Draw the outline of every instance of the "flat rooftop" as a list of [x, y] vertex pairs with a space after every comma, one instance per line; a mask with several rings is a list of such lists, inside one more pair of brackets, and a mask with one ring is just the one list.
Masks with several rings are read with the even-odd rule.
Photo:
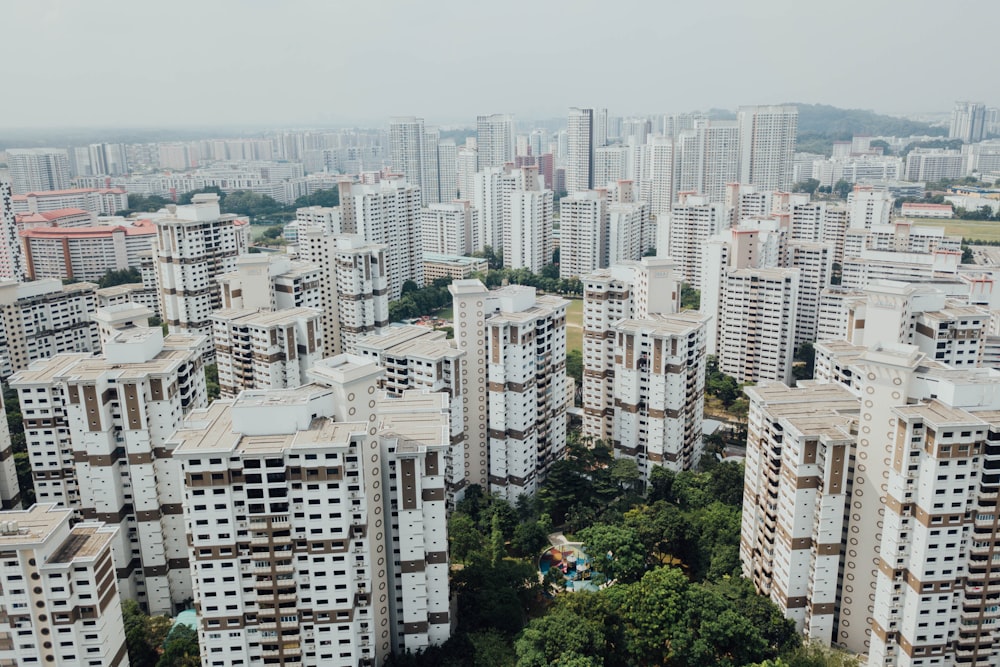
[[104, 529], [102, 524], [81, 524], [74, 527], [69, 536], [63, 544], [49, 560], [48, 563], [68, 563], [78, 559], [95, 558], [110, 541], [116, 531]]

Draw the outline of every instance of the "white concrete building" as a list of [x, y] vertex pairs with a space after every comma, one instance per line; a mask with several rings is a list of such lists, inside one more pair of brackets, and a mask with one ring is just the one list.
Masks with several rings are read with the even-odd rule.
[[678, 172], [677, 187], [679, 192], [693, 191], [708, 198], [711, 203], [721, 203], [725, 201], [727, 185], [739, 181], [739, 125], [734, 121], [719, 121], [697, 120], [693, 129], [681, 131], [678, 136]]
[[788, 266], [799, 271], [799, 287], [795, 325], [795, 346], [814, 342], [817, 338], [820, 313], [821, 293], [831, 282], [834, 258], [834, 250], [831, 245], [823, 243], [791, 242], [788, 246]]
[[322, 329], [325, 354], [334, 356], [351, 350], [353, 344], [360, 336], [377, 331], [388, 324], [389, 282], [388, 245], [368, 243], [360, 236], [339, 236], [316, 230], [309, 230], [300, 238], [299, 251], [302, 259], [319, 268], [321, 293]]
[[982, 141], [986, 135], [986, 123], [987, 109], [984, 103], [978, 102], [958, 101], [952, 112], [948, 138], [957, 138], [966, 143], [974, 143]]
[[6, 152], [13, 193], [19, 195], [40, 191], [55, 191], [64, 190], [70, 187], [70, 173], [68, 156], [66, 150], [51, 148], [39, 148], [19, 149], [9, 148]]
[[740, 158], [739, 181], [770, 190], [790, 190], [793, 180], [793, 155], [796, 143], [797, 133], [798, 109], [793, 106], [752, 106], [739, 108], [737, 115], [737, 122], [739, 129], [739, 154]]
[[596, 130], [594, 109], [571, 107], [569, 111], [567, 130], [567, 151], [565, 163], [566, 171], [566, 190], [568, 194], [592, 189], [595, 185], [594, 180], [594, 151], [597, 146], [595, 140]]
[[304, 665], [381, 664], [392, 653], [416, 652], [444, 642], [450, 634], [447, 527], [442, 459], [449, 442], [447, 395], [440, 393], [407, 392], [400, 398], [379, 397], [376, 385], [382, 371], [372, 362], [342, 354], [315, 368], [314, 382], [298, 389], [244, 392], [236, 401], [219, 401], [195, 414], [171, 439], [183, 471], [185, 522], [193, 560], [194, 596], [200, 618], [199, 639], [206, 665], [222, 667], [243, 659], [245, 665], [271, 658]]
[[675, 141], [671, 136], [652, 135], [644, 147], [642, 171], [639, 180], [640, 199], [649, 203], [651, 215], [657, 218], [668, 215], [674, 202], [677, 190], [677, 183]]
[[[436, 130], [425, 128], [424, 119], [413, 117], [395, 117], [390, 120], [389, 129], [389, 153], [390, 163], [394, 172], [402, 175], [411, 186], [416, 188], [417, 205], [439, 202], [438, 155], [437, 147], [439, 136]], [[341, 197], [341, 206], [346, 203]]]
[[607, 266], [607, 221], [607, 201], [603, 191], [589, 190], [575, 192], [560, 200], [560, 278], [568, 279], [589, 274], [596, 270]]
[[533, 493], [553, 462], [561, 457], [566, 445], [566, 407], [569, 399], [565, 369], [566, 353], [565, 313], [569, 301], [553, 296], [536, 296], [534, 288], [516, 285], [488, 292], [479, 280], [464, 280], [453, 283], [455, 333], [459, 348], [467, 354], [462, 374], [463, 391], [470, 407], [466, 415], [468, 483], [489, 484], [489, 489], [511, 499], [524, 493]]
[[158, 283], [161, 295], [163, 319], [169, 326], [171, 332], [204, 336], [206, 358], [211, 359], [214, 353], [211, 347], [211, 313], [222, 305], [218, 281], [219, 276], [235, 269], [237, 258], [248, 250], [249, 242], [249, 222], [247, 218], [220, 213], [218, 196], [213, 194], [194, 195], [191, 205], [177, 206], [173, 215], [155, 219], [158, 230], [157, 251]]
[[857, 186], [848, 194], [847, 201], [849, 224], [849, 229], [868, 229], [874, 226], [883, 226], [889, 224], [893, 205], [893, 198], [887, 190], [875, 189], [870, 186]]
[[655, 230], [649, 214], [649, 206], [644, 202], [631, 202], [627, 203], [608, 203], [607, 208], [607, 265], [639, 260], [649, 250], [655, 247]]
[[678, 312], [680, 300], [680, 281], [678, 266], [668, 257], [645, 257], [641, 261], [617, 264], [581, 277], [584, 287], [583, 345], [583, 372], [582, 401], [584, 414], [583, 434], [608, 442], [612, 440], [615, 392], [615, 354], [616, 337], [612, 327], [621, 320], [642, 320]]
[[61, 227], [36, 227], [19, 232], [21, 253], [29, 279], [51, 278], [99, 281], [108, 271], [117, 271], [139, 267], [143, 256], [156, 247], [157, 239], [157, 227], [149, 220], [122, 221], [114, 224], [65, 228]]
[[868, 655], [868, 665], [990, 664], [995, 653], [994, 616], [988, 567], [995, 549], [996, 516], [991, 514], [997, 483], [992, 442], [997, 438], [998, 372], [984, 369], [955, 369], [926, 357], [913, 346], [893, 343], [843, 352], [842, 359], [849, 368], [849, 385], [813, 384], [793, 389], [768, 382], [747, 390], [750, 408], [741, 553], [744, 572], [810, 639]]
[[387, 263], [388, 293], [390, 299], [400, 298], [403, 283], [412, 279], [419, 287], [423, 285], [421, 234], [420, 188], [396, 177], [380, 181], [377, 185], [366, 185], [342, 183], [340, 190], [341, 212], [346, 229], [353, 229], [370, 244], [382, 244], [386, 245], [385, 258]]
[[913, 182], [939, 181], [946, 178], [958, 179], [964, 175], [965, 167], [961, 150], [916, 148], [907, 155], [906, 161], [905, 180]]
[[65, 352], [95, 353], [102, 349], [97, 327], [92, 318], [97, 309], [96, 285], [92, 283], [77, 283], [65, 285], [55, 278], [24, 283], [0, 280], [0, 376], [5, 378], [14, 372], [27, 368], [31, 362]]
[[800, 273], [798, 269], [749, 268], [730, 270], [725, 274], [718, 313], [717, 340], [719, 369], [741, 382], [756, 382], [767, 379], [790, 383], [796, 336], [795, 326], [798, 316]]
[[644, 319], [619, 320], [611, 329], [614, 338], [613, 445], [616, 456], [635, 459], [646, 480], [655, 466], [663, 466], [676, 471], [687, 470], [697, 465], [702, 455], [702, 427], [705, 381], [705, 324], [708, 318], [694, 310], [670, 315], [653, 315]]
[[7, 183], [0, 180], [0, 280], [24, 281], [27, 275], [27, 270], [14, 213], [11, 186]]
[[668, 236], [667, 255], [679, 263], [684, 282], [699, 290], [702, 283], [702, 257], [705, 241], [722, 232], [728, 225], [724, 205], [719, 203], [711, 203], [708, 197], [681, 192], [678, 201], [669, 214], [667, 226]]
[[13, 210], [17, 214], [28, 214], [43, 213], [68, 209], [80, 209], [96, 215], [111, 216], [122, 210], [128, 209], [128, 196], [125, 190], [114, 188], [95, 189], [91, 188], [78, 188], [47, 191], [28, 192], [27, 194], [14, 194], [12, 201]]
[[475, 187], [474, 183], [475, 177], [479, 170], [478, 165], [478, 152], [475, 148], [464, 146], [457, 149], [456, 177], [458, 190], [457, 198], [469, 200], [473, 199], [475, 192]]
[[451, 341], [446, 339], [445, 332], [414, 325], [397, 325], [386, 328], [381, 334], [373, 334], [360, 339], [355, 346], [357, 356], [374, 361], [386, 370], [379, 383], [379, 388], [398, 398], [410, 391], [442, 392], [448, 395], [450, 408], [450, 436], [449, 447], [443, 456], [444, 476], [450, 508], [464, 495], [464, 489], [467, 483], [466, 476], [465, 394], [463, 388], [462, 375], [466, 354]]
[[258, 253], [242, 255], [237, 258], [234, 271], [218, 276], [221, 308], [279, 310], [302, 307], [321, 310], [323, 305], [322, 270], [318, 265], [309, 262], [293, 260], [286, 255]]
[[476, 240], [479, 235], [479, 212], [471, 206], [470, 202], [462, 200], [446, 203], [432, 204], [420, 211], [422, 253], [446, 254], [463, 256], [469, 255], [476, 250]]
[[509, 199], [510, 223], [504, 235], [503, 254], [504, 266], [513, 269], [524, 268], [539, 275], [546, 265], [552, 262], [554, 249], [553, 234], [553, 194], [551, 190], [514, 190], [510, 192]]
[[298, 387], [308, 382], [307, 371], [325, 356], [322, 335], [321, 312], [313, 308], [292, 307], [278, 310], [267, 310], [223, 308], [213, 313], [213, 338], [221, 397], [233, 398], [245, 389], [274, 389]]
[[490, 292], [485, 309], [485, 341], [479, 332], [463, 330], [459, 323], [458, 335], [479, 335], [486, 347], [489, 444], [489, 489], [511, 500], [522, 494], [535, 492], [552, 463], [562, 458], [566, 445], [566, 412], [568, 399], [566, 369], [566, 316], [567, 300], [551, 295], [537, 296], [533, 287], [511, 286]]
[[129, 664], [119, 592], [113, 572], [112, 548], [118, 529], [95, 521], [87, 521], [71, 526], [72, 511], [50, 504], [36, 504], [26, 511], [0, 511], [0, 577], [4, 582], [0, 603], [4, 611], [0, 624], [0, 663], [11, 666], [30, 665], [52, 665], [56, 667], [81, 667], [85, 665], [123, 667]]
[[190, 570], [182, 517], [179, 463], [172, 458], [167, 439], [189, 411], [207, 404], [201, 349], [205, 346], [200, 337], [176, 334], [164, 339], [160, 327], [121, 330], [104, 344], [104, 355], [65, 354], [37, 362], [10, 378], [10, 386], [18, 390], [37, 501], [56, 502], [72, 509], [84, 520], [97, 519], [118, 527], [113, 548], [121, 595], [137, 600], [153, 613], [173, 613], [191, 598]]
[[478, 115], [477, 122], [476, 147], [478, 151], [478, 170], [494, 167], [503, 167], [508, 163], [513, 163], [515, 159], [515, 138], [513, 117], [509, 114]]

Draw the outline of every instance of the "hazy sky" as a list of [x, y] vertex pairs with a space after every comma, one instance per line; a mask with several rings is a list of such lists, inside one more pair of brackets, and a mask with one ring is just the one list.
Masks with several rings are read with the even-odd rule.
[[1000, 50], [993, 33], [1000, 22], [999, 0], [787, 0], [624, 0], [548, 2], [544, 0], [412, 0], [408, 2], [369, 0], [2, 0], [0, 128], [59, 126], [147, 126], [382, 123], [391, 115], [423, 115], [429, 123], [472, 123], [477, 113], [510, 112], [524, 118], [563, 116], [568, 106], [607, 106], [612, 114], [648, 113], [795, 101], [898, 112], [948, 111], [957, 98], [1000, 104], [995, 68]]

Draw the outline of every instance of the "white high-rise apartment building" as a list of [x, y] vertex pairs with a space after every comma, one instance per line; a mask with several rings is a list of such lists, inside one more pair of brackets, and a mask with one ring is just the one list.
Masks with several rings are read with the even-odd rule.
[[476, 240], [479, 234], [479, 211], [473, 208], [467, 199], [448, 203], [433, 204], [420, 210], [421, 232], [421, 245], [423, 254], [432, 253], [462, 256], [469, 255], [476, 250]]
[[649, 213], [649, 206], [644, 202], [624, 202], [607, 204], [607, 265], [639, 260], [648, 249], [655, 248], [655, 231]]
[[552, 192], [543, 188], [543, 181], [536, 166], [508, 168], [487, 168], [475, 176], [475, 194], [473, 202], [478, 214], [478, 240], [476, 250], [488, 245], [502, 253], [505, 266], [513, 268], [529, 268], [538, 273], [544, 265], [550, 263], [554, 246], [552, 235], [553, 197]]
[[534, 288], [515, 285], [489, 292], [479, 280], [459, 280], [450, 287], [454, 300], [456, 340], [467, 356], [462, 372], [463, 390], [471, 406], [465, 417], [467, 439], [467, 482], [481, 484], [488, 483], [490, 490], [510, 499], [535, 491], [552, 463], [561, 457], [566, 445], [566, 409], [569, 398], [565, 368], [566, 356], [565, 299], [550, 295], [536, 296]]
[[172, 333], [184, 333], [204, 336], [206, 358], [210, 358], [214, 355], [210, 343], [212, 326], [210, 317], [212, 312], [222, 306], [217, 277], [235, 269], [237, 258], [248, 250], [250, 233], [248, 218], [229, 214], [221, 215], [218, 196], [214, 194], [199, 194], [194, 196], [192, 204], [176, 207], [174, 215], [157, 218], [157, 266], [163, 316]]
[[894, 343], [859, 348], [849, 361], [850, 384], [822, 383], [793, 389], [768, 382], [747, 390], [750, 408], [741, 553], [744, 572], [809, 638], [869, 655], [867, 665], [990, 665], [995, 660], [996, 638], [992, 630], [997, 615], [990, 564], [997, 549], [996, 496], [999, 480], [996, 469], [1000, 373], [983, 369], [956, 369], [929, 359], [913, 346]]
[[615, 323], [622, 320], [643, 320], [675, 313], [679, 310], [680, 294], [680, 281], [677, 276], [677, 266], [671, 259], [663, 257], [645, 257], [641, 261], [618, 263], [580, 278], [584, 283], [583, 354], [583, 432], [591, 437], [609, 442], [612, 438], [615, 391], [615, 355], [616, 337], [613, 331]]
[[607, 200], [603, 191], [588, 190], [575, 192], [560, 200], [560, 277], [566, 279], [583, 276], [607, 265]]
[[477, 116], [477, 129], [476, 144], [478, 152], [478, 170], [493, 167], [502, 167], [508, 163], [513, 163], [515, 159], [515, 138], [513, 118], [510, 114], [493, 114]]
[[568, 194], [588, 190], [594, 187], [594, 163], [595, 137], [596, 130], [594, 109], [572, 107], [569, 111], [567, 131], [566, 178], [566, 190]]
[[354, 343], [359, 337], [379, 330], [388, 324], [389, 282], [388, 245], [368, 243], [359, 235], [335, 235], [316, 230], [307, 230], [300, 239], [299, 252], [302, 259], [319, 268], [320, 276], [323, 345], [326, 355], [335, 356], [351, 350]]
[[[566, 371], [566, 335], [565, 320], [568, 301], [556, 296], [536, 296], [534, 287], [510, 286], [490, 293], [485, 322], [489, 413], [489, 470], [490, 490], [512, 500], [522, 494], [535, 492], [553, 462], [562, 458], [566, 444], [566, 413], [568, 398]], [[459, 331], [459, 335], [472, 332]]]
[[24, 260], [24, 255], [13, 210], [12, 191], [8, 183], [0, 181], [0, 280], [24, 281], [27, 274], [27, 267]]
[[739, 181], [771, 190], [789, 191], [793, 183], [793, 156], [796, 146], [798, 110], [793, 106], [753, 106], [739, 108], [738, 113], [740, 166]]
[[739, 129], [736, 121], [697, 121], [693, 129], [681, 131], [677, 139], [678, 157], [678, 172], [677, 187], [679, 192], [692, 191], [707, 197], [711, 203], [725, 202], [728, 184], [737, 182], [739, 178]]
[[160, 327], [136, 327], [120, 331], [104, 342], [104, 355], [66, 354], [39, 361], [10, 378], [10, 387], [17, 388], [38, 502], [56, 502], [76, 511], [83, 520], [97, 519], [118, 527], [113, 548], [119, 586], [124, 597], [136, 599], [154, 613], [171, 613], [191, 597], [190, 574], [181, 505], [182, 490], [179, 463], [172, 458], [167, 439], [190, 410], [207, 405], [201, 336], [174, 334], [164, 338]]
[[438, 156], [439, 202], [446, 203], [455, 200], [459, 195], [458, 166], [458, 147], [453, 139], [439, 141], [437, 148]]
[[466, 200], [472, 200], [475, 195], [475, 177], [479, 170], [478, 165], [478, 153], [477, 149], [466, 146], [457, 148], [456, 161], [456, 177], [458, 192], [457, 197]]
[[875, 226], [889, 225], [894, 199], [887, 190], [875, 189], [870, 186], [856, 185], [848, 195], [847, 201], [849, 224], [849, 229], [869, 229]]
[[795, 345], [795, 325], [798, 315], [800, 273], [799, 269], [748, 268], [731, 270], [724, 275], [717, 324], [718, 336], [717, 340], [719, 369], [741, 382], [757, 382], [767, 379], [790, 383]]
[[830, 244], [805, 242], [789, 242], [788, 247], [788, 264], [799, 271], [799, 287], [795, 325], [795, 346], [816, 341], [817, 337], [821, 297], [821, 293], [830, 283], [832, 275], [834, 249]]
[[355, 346], [357, 356], [375, 361], [386, 371], [379, 383], [379, 388], [398, 398], [411, 391], [443, 392], [449, 396], [450, 408], [450, 443], [443, 460], [443, 472], [450, 506], [462, 498], [467, 481], [466, 457], [465, 412], [469, 409], [466, 403], [462, 375], [466, 354], [446, 338], [445, 332], [416, 325], [397, 325], [386, 328], [381, 334], [369, 335], [359, 340]]
[[90, 354], [100, 351], [101, 343], [96, 323], [92, 319], [97, 309], [96, 285], [92, 283], [77, 283], [64, 285], [57, 279], [45, 279], [26, 283], [0, 280], [0, 377], [8, 377], [11, 373], [27, 368], [31, 362], [65, 352], [78, 352]]
[[913, 182], [939, 181], [946, 178], [960, 178], [964, 175], [965, 167], [965, 158], [960, 150], [915, 148], [908, 154], [906, 159], [905, 180]]
[[221, 308], [279, 310], [301, 307], [322, 309], [322, 271], [319, 266], [308, 262], [294, 260], [284, 255], [259, 253], [242, 255], [235, 261], [235, 270], [218, 277]]
[[14, 667], [24, 665], [51, 665], [55, 667], [79, 667], [85, 665], [121, 667], [129, 664], [119, 591], [113, 574], [112, 547], [118, 528], [95, 521], [85, 521], [71, 526], [72, 511], [50, 504], [36, 504], [26, 511], [0, 511], [0, 577], [4, 582], [0, 602], [4, 612], [0, 620], [0, 663]]
[[679, 472], [696, 466], [702, 454], [702, 428], [705, 380], [705, 324], [708, 318], [694, 310], [676, 314], [654, 315], [644, 319], [621, 320], [613, 324], [610, 331], [614, 338], [613, 415], [612, 441], [616, 456], [635, 459], [646, 480], [654, 467], [663, 466]]
[[221, 397], [234, 397], [245, 389], [270, 389], [298, 387], [308, 382], [307, 371], [324, 356], [322, 335], [321, 312], [312, 308], [293, 307], [279, 310], [239, 309], [224, 308], [213, 313], [213, 338]]
[[370, 244], [383, 244], [387, 246], [386, 253], [389, 299], [399, 299], [404, 282], [411, 280], [419, 286], [423, 285], [423, 269], [421, 239], [420, 188], [401, 179], [388, 178], [375, 185], [366, 185], [342, 183], [340, 190], [341, 212], [346, 228], [352, 228]]
[[14, 195], [25, 195], [32, 192], [65, 190], [71, 187], [68, 155], [65, 150], [52, 148], [36, 148], [34, 149], [8, 149], [6, 153], [10, 173], [12, 190]]
[[956, 103], [952, 113], [949, 131], [949, 138], [960, 139], [966, 143], [974, 143], [982, 141], [986, 135], [986, 106], [982, 103], [961, 101]]
[[406, 392], [401, 398], [380, 397], [376, 386], [382, 370], [370, 361], [343, 354], [314, 369], [314, 383], [297, 389], [244, 392], [236, 401], [218, 401], [198, 412], [173, 436], [174, 456], [183, 466], [184, 510], [193, 563], [194, 595], [200, 614], [199, 638], [206, 666], [258, 663], [268, 659], [308, 666], [382, 664], [391, 653], [417, 652], [447, 640], [451, 628], [444, 468], [442, 460], [449, 446], [448, 397], [443, 393]]
[[[439, 132], [426, 129], [422, 118], [410, 117], [397, 117], [390, 120], [389, 131], [389, 156], [391, 165], [394, 172], [402, 175], [408, 183], [419, 188], [418, 197], [420, 202], [427, 204], [440, 201], [438, 171], [438, 150]], [[341, 205], [345, 204], [342, 198]]]
[[630, 173], [630, 150], [629, 146], [616, 145], [612, 146], [604, 146], [594, 149], [594, 188], [604, 188], [609, 184], [628, 179], [634, 175]]
[[509, 199], [510, 223], [504, 234], [503, 261], [505, 267], [516, 269], [524, 268], [539, 275], [546, 265], [552, 262], [554, 246], [553, 239], [553, 194], [551, 190], [523, 190], [517, 189], [510, 192]]
[[722, 232], [728, 224], [724, 204], [714, 203], [707, 196], [697, 196], [683, 191], [679, 196], [678, 201], [669, 214], [667, 227], [668, 233], [667, 255], [679, 263], [683, 281], [700, 290], [702, 282], [702, 257], [705, 243], [712, 237]]
[[640, 198], [650, 204], [651, 214], [658, 219], [669, 214], [675, 197], [676, 189], [676, 167], [675, 141], [671, 136], [655, 135], [650, 137], [644, 151], [644, 171], [640, 179]]

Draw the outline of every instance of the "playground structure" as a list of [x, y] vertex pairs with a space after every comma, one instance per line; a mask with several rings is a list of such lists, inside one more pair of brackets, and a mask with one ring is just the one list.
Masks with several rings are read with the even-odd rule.
[[594, 573], [590, 565], [590, 559], [582, 548], [582, 544], [562, 543], [553, 546], [543, 552], [539, 559], [539, 570], [543, 578], [548, 573], [550, 569], [555, 568], [561, 572], [566, 580], [566, 591], [597, 590], [598, 584], [594, 577], [601, 577], [600, 573]]

